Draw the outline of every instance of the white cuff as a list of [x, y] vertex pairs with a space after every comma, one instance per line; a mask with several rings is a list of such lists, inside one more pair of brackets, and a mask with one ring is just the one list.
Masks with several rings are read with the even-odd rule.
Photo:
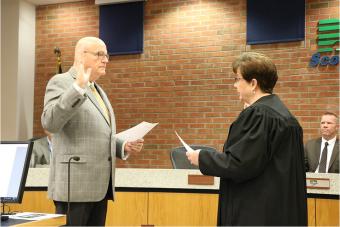
[[125, 150], [124, 149], [127, 142], [128, 141], [124, 141], [123, 145], [122, 143], [122, 149], [121, 147], [122, 153], [121, 152], [122, 156], [122, 160], [127, 160], [130, 155], [130, 154], [125, 155]]
[[78, 86], [74, 81], [73, 86], [81, 95], [84, 95], [86, 91], [86, 90], [82, 88], [79, 86]]

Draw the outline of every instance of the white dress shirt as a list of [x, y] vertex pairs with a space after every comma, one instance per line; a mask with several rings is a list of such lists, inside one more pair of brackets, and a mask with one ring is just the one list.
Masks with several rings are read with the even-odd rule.
[[[328, 144], [327, 151], [327, 158], [326, 169], [326, 173], [328, 173], [329, 165], [333, 150], [335, 145], [336, 139], [336, 137], [332, 138], [334, 139], [328, 140], [328, 141], [323, 138], [322, 139], [320, 151], [319, 162], [320, 164], [322, 153], [322, 152], [325, 146], [325, 142], [329, 143]], [[315, 173], [319, 173], [319, 166], [318, 166], [315, 172]]]

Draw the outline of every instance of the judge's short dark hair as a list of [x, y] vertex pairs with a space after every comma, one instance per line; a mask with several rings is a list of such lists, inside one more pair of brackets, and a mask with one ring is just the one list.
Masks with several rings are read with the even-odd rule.
[[240, 56], [236, 58], [232, 64], [233, 72], [236, 73], [239, 68], [243, 78], [244, 79], [249, 82], [253, 79], [256, 79], [261, 90], [267, 93], [272, 93], [275, 85], [278, 79], [277, 70], [275, 65], [270, 58], [262, 54], [254, 52], [244, 52]]

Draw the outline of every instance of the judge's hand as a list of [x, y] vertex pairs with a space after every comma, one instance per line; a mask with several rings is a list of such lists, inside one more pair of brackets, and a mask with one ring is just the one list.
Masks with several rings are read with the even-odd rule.
[[200, 150], [195, 150], [193, 151], [188, 151], [187, 150], [186, 155], [190, 163], [197, 166], [199, 165], [199, 156]]
[[138, 139], [138, 140], [130, 142], [128, 142], [125, 144], [124, 151], [128, 153], [127, 154], [139, 153], [142, 149], [144, 140], [142, 139]]

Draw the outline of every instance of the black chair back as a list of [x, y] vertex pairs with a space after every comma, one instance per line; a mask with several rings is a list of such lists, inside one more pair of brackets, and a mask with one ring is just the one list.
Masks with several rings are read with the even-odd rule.
[[[171, 150], [170, 155], [171, 160], [173, 168], [176, 169], [198, 169], [198, 166], [192, 165], [188, 160], [186, 156], [186, 149], [182, 146], [180, 147], [178, 147]], [[212, 151], [216, 151], [216, 149], [211, 147], [200, 145], [189, 145], [192, 149], [196, 150], [200, 149], [203, 150]]]

